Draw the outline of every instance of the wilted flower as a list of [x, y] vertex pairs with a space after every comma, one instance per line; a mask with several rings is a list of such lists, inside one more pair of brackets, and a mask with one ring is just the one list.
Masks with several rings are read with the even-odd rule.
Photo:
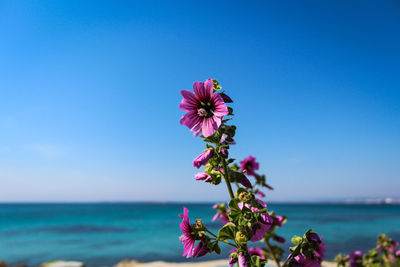
[[256, 162], [256, 158], [249, 155], [248, 157], [241, 161], [240, 162], [240, 170], [242, 171], [246, 171], [246, 174], [255, 176], [256, 175], [255, 171], [259, 169], [259, 164], [260, 163]]
[[273, 224], [276, 226], [281, 227], [283, 223], [284, 219], [284, 217], [282, 216], [277, 216], [273, 215], [272, 217], [273, 221]]
[[233, 103], [233, 101], [229, 96], [224, 93], [220, 93], [220, 95], [225, 103]]
[[193, 257], [201, 257], [208, 253], [209, 251], [209, 250], [206, 244], [202, 241], [193, 249]]
[[221, 118], [229, 113], [228, 109], [221, 95], [213, 92], [213, 83], [212, 79], [209, 79], [205, 82], [195, 82], [193, 85], [194, 94], [187, 90], [182, 90], [181, 92], [183, 99], [179, 106], [180, 109], [187, 112], [181, 119], [180, 123], [186, 126], [197, 135], [202, 131], [203, 135], [206, 137], [210, 136], [218, 129], [221, 124]]
[[238, 261], [239, 267], [247, 267], [246, 259], [243, 253], [242, 252], [238, 253], [237, 254], [237, 249], [234, 249], [230, 251], [231, 253], [229, 260], [229, 267], [233, 267], [235, 263], [237, 263]]
[[188, 215], [188, 210], [185, 206], [184, 209], [184, 214], [179, 214], [179, 215], [182, 219], [182, 221], [180, 225], [180, 228], [183, 234], [180, 238], [180, 240], [183, 244], [184, 245], [183, 256], [187, 256], [187, 258], [193, 257], [194, 253], [193, 248], [195, 242], [195, 238], [193, 234], [193, 230], [190, 224], [190, 221]]
[[195, 176], [195, 180], [204, 180], [206, 182], [211, 182], [212, 180], [211, 176], [206, 173], [197, 173]]
[[206, 151], [201, 154], [193, 160], [193, 166], [199, 168], [202, 166], [207, 164], [208, 162], [212, 157], [214, 153], [214, 150], [212, 149], [207, 149]]
[[[212, 220], [214, 222], [219, 219], [221, 223], [225, 224], [229, 222], [230, 222], [228, 217], [227, 214], [231, 211], [228, 209], [221, 209], [217, 211], [217, 212], [214, 216]], [[218, 204], [215, 204], [213, 207], [213, 209], [218, 209]]]
[[[250, 240], [250, 241], [255, 242], [260, 240], [264, 238], [265, 232], [271, 228], [272, 224], [272, 219], [268, 213], [262, 213], [264, 214], [260, 214], [258, 219], [259, 223], [259, 227], [251, 227], [250, 230], [251, 231], [253, 235]], [[251, 206], [248, 203], [244, 204], [241, 202], [237, 204], [240, 209], [243, 209], [243, 206], [245, 206], [253, 211], [259, 211], [259, 209]], [[265, 209], [267, 206], [264, 202], [259, 199], [255, 198]]]
[[250, 255], [251, 256], [256, 255], [260, 257], [260, 259], [265, 259], [264, 254], [262, 248], [258, 247], [250, 247], [248, 250], [248, 251]]

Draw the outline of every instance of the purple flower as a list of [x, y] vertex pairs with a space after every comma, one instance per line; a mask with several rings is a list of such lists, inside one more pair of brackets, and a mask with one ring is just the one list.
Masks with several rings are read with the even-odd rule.
[[248, 178], [244, 175], [243, 174], [242, 181], [240, 183], [247, 188], [252, 188], [252, 185]]
[[184, 209], [184, 214], [179, 214], [179, 215], [182, 219], [182, 221], [180, 225], [180, 228], [183, 234], [180, 238], [180, 240], [183, 244], [184, 246], [183, 255], [181, 256], [187, 256], [187, 258], [193, 257], [194, 255], [193, 247], [195, 242], [195, 236], [194, 238], [192, 227], [191, 227], [188, 215], [188, 210], [185, 206]]
[[351, 253], [346, 257], [349, 259], [350, 259], [350, 267], [357, 267], [358, 263], [362, 258], [362, 252], [360, 251], [356, 251]]
[[[268, 213], [264, 213], [260, 215], [258, 219], [259, 221], [259, 227], [251, 227], [250, 230], [251, 231], [253, 235], [250, 241], [255, 242], [261, 240], [264, 236], [266, 231], [270, 229], [272, 226], [272, 219]], [[244, 204], [241, 202], [237, 204], [240, 209], [243, 209], [243, 206], [245, 206], [253, 211], [259, 211], [259, 209], [251, 206], [248, 203]], [[259, 199], [255, 198], [265, 209], [267, 206], [264, 202]]]
[[225, 158], [229, 157], [228, 156], [228, 150], [224, 148], [222, 149], [221, 150], [221, 155]]
[[211, 176], [210, 176], [206, 173], [197, 173], [195, 176], [195, 180], [204, 180], [206, 182], [211, 182], [212, 180]]
[[246, 259], [243, 253], [241, 252], [237, 254], [237, 258], [236, 255], [234, 258], [232, 255], [233, 253], [237, 253], [237, 249], [233, 249], [229, 252], [231, 253], [229, 260], [229, 267], [233, 267], [235, 263], [239, 262], [239, 267], [247, 267], [246, 260]]
[[221, 118], [229, 114], [228, 109], [221, 95], [213, 93], [213, 83], [212, 79], [209, 79], [205, 82], [195, 82], [193, 85], [194, 94], [187, 90], [182, 90], [180, 94], [184, 97], [179, 106], [180, 109], [187, 112], [180, 120], [181, 124], [186, 126], [197, 135], [202, 131], [203, 135], [206, 137], [210, 136], [218, 129], [221, 124]]
[[256, 162], [256, 158], [249, 155], [248, 157], [241, 161], [240, 162], [241, 167], [240, 168], [241, 171], [246, 171], [246, 174], [254, 176], [256, 176], [256, 175], [255, 171], [259, 169], [259, 164], [260, 163]]
[[233, 101], [229, 96], [224, 93], [220, 93], [220, 95], [225, 103], [233, 103]]
[[252, 247], [248, 249], [250, 256], [256, 255], [260, 257], [260, 259], [265, 259], [263, 251], [260, 247]]
[[208, 253], [209, 251], [208, 247], [206, 245], [202, 240], [201, 242], [199, 242], [197, 246], [193, 249], [193, 257], [201, 257]]
[[214, 150], [212, 149], [208, 149], [193, 160], [193, 166], [199, 168], [202, 166], [207, 164], [208, 162], [212, 157], [214, 153]]
[[397, 256], [395, 257], [400, 257], [400, 250], [399, 250], [397, 251], [396, 251], [395, 255]]
[[215, 214], [212, 220], [214, 222], [219, 219], [221, 223], [225, 224], [229, 222], [230, 222], [228, 217], [229, 216], [225, 214], [228, 212], [230, 212], [229, 208], [228, 210], [224, 211], [226, 212], [219, 211]]
[[261, 191], [257, 191], [257, 193], [255, 193], [261, 197], [265, 197], [265, 194]]
[[272, 216], [273, 222], [274, 225], [280, 227], [282, 226], [284, 219], [284, 217], [282, 216]]

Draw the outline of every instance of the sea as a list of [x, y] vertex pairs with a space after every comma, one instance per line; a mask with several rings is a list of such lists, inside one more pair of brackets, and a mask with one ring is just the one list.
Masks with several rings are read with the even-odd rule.
[[[174, 203], [88, 203], [59, 204], [0, 204], [0, 258], [10, 264], [25, 264], [31, 266], [37, 266], [44, 262], [61, 259], [83, 261], [88, 266], [111, 266], [124, 259], [133, 259], [143, 261], [152, 261], [159, 260], [180, 262], [189, 260], [182, 256], [182, 245], [178, 238], [181, 234], [179, 227], [181, 220], [178, 216], [185, 205], [189, 210], [189, 216], [192, 222], [200, 217], [210, 230], [217, 231], [221, 224], [211, 222], [214, 212], [212, 208], [213, 203], [194, 204]], [[272, 203], [267, 207], [279, 215], [287, 215], [288, 222], [276, 232], [288, 240], [284, 248], [290, 247], [290, 240], [293, 235], [301, 235], [311, 228], [322, 236], [327, 248], [327, 259], [333, 259], [337, 253], [348, 253], [355, 250], [367, 251], [375, 246], [377, 235], [384, 232], [394, 239], [400, 241], [400, 205], [333, 204], [294, 204]], [[230, 248], [224, 246], [221, 255], [211, 254], [207, 255], [199, 260], [208, 260], [226, 258]], [[264, 244], [254, 242], [255, 246]], [[188, 259], [193, 262], [199, 259]]]

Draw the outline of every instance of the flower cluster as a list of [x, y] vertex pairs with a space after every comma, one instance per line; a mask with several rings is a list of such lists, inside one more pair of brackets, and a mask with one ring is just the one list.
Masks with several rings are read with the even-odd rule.
[[334, 258], [339, 267], [375, 267], [382, 266], [391, 267], [400, 266], [400, 254], [399, 243], [395, 241], [383, 234], [380, 234], [378, 237], [376, 248], [372, 249], [364, 254], [360, 251], [355, 251], [347, 255], [339, 254]]
[[[206, 144], [205, 150], [193, 160], [193, 166], [199, 169], [203, 166], [204, 170], [195, 175], [195, 180], [218, 185], [224, 180], [228, 191], [230, 199], [227, 203], [220, 203], [213, 206], [216, 211], [213, 221], [220, 221], [223, 225], [217, 233], [213, 233], [205, 226], [201, 220], [197, 219], [194, 224], [190, 224], [187, 208], [180, 216], [183, 220], [180, 226], [182, 233], [180, 240], [183, 244], [183, 256], [190, 257], [200, 257], [213, 252], [218, 254], [221, 252], [219, 244], [221, 242], [233, 247], [229, 256], [229, 266], [236, 264], [242, 267], [264, 266], [269, 258], [273, 260], [279, 265], [284, 251], [277, 245], [271, 244], [271, 240], [282, 244], [286, 240], [274, 232], [285, 223], [287, 217], [275, 215], [260, 198], [265, 197], [265, 193], [261, 189], [265, 188], [269, 190], [273, 189], [266, 181], [265, 175], [258, 174], [259, 164], [251, 155], [240, 162], [240, 167], [229, 154], [230, 146], [235, 145], [236, 126], [227, 124], [232, 119], [227, 116], [233, 116], [233, 109], [227, 105], [233, 103], [232, 99], [221, 90], [222, 89], [217, 80], [208, 79], [204, 82], [195, 82], [193, 86], [194, 93], [187, 90], [180, 91], [183, 99], [178, 108], [186, 112], [179, 122], [188, 127], [196, 136], [200, 136]], [[319, 266], [324, 256], [325, 247], [318, 235], [309, 230], [292, 251], [283, 266]], [[267, 248], [262, 248], [251, 244], [258, 241], [265, 242]], [[254, 177], [254, 183], [250, 182], [249, 177]]]

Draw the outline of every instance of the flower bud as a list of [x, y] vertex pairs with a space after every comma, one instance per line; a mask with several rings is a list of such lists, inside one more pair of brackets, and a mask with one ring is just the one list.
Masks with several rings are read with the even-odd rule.
[[246, 244], [248, 240], [245, 234], [240, 231], [236, 233], [235, 239], [236, 243], [241, 244]]
[[204, 229], [204, 226], [201, 219], [196, 219], [196, 224], [195, 222], [194, 228], [198, 230]]
[[250, 194], [246, 192], [241, 192], [238, 197], [238, 199], [242, 202], [246, 202], [250, 200], [251, 200], [251, 194]]
[[295, 237], [292, 237], [291, 242], [296, 245], [300, 244], [302, 240], [302, 237], [297, 236], [293, 236]]

